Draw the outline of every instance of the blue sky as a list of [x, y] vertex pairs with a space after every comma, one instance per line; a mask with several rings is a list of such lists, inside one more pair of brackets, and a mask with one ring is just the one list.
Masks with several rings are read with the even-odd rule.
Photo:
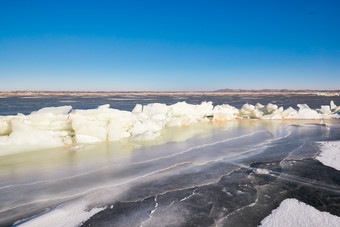
[[257, 89], [268, 88], [313, 89], [340, 89], [340, 1], [224, 1], [220, 0], [192, 1], [128, 1], [32, 1], [2, 0], [0, 4], [0, 90], [81, 90], [126, 91], [130, 90], [147, 91], [203, 91], [227, 88]]

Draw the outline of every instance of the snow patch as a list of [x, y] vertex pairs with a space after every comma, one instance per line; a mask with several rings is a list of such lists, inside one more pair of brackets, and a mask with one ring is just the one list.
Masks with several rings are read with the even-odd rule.
[[295, 227], [299, 226], [318, 227], [323, 226], [332, 227], [336, 227], [340, 226], [340, 217], [331, 214], [327, 212], [323, 212], [319, 211], [313, 207], [299, 201], [295, 199], [285, 199], [280, 205], [277, 209], [273, 210], [271, 214], [264, 219], [263, 219], [261, 223], [261, 227]]
[[328, 166], [340, 171], [340, 141], [329, 141], [327, 142], [321, 142], [320, 145], [321, 153], [315, 158], [320, 161], [323, 165]]
[[263, 169], [257, 168], [255, 171], [256, 174], [263, 175], [269, 175], [270, 173], [270, 171], [266, 169]]
[[14, 226], [27, 227], [47, 226], [64, 227], [74, 227], [79, 226], [91, 217], [97, 213], [105, 209], [107, 207], [99, 208], [93, 208], [90, 210], [86, 210], [86, 206], [80, 202], [76, 204], [71, 204], [58, 207], [48, 212], [38, 216], [31, 219], [19, 221], [19, 223], [15, 223]]

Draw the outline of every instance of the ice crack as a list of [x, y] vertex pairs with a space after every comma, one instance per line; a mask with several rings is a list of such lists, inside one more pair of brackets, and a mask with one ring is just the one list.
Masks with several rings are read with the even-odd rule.
[[226, 216], [220, 219], [216, 222], [215, 221], [217, 227], [218, 226], [223, 226], [222, 222], [221, 224], [222, 221], [227, 219], [230, 216], [248, 207], [252, 207], [253, 206], [257, 203], [258, 199], [257, 197], [256, 200], [254, 202], [239, 208], [230, 213]]
[[195, 193], [198, 188], [196, 188], [191, 195], [188, 196], [180, 200], [180, 202], [182, 202], [188, 199], [196, 194], [197, 193]]
[[152, 216], [152, 215], [157, 209], [159, 204], [158, 203], [157, 199], [158, 195], [156, 195], [154, 200], [155, 204], [153, 211], [152, 209], [149, 215], [148, 219], [144, 220], [140, 225], [139, 227], [143, 227], [143, 223], [144, 224], [150, 220], [151, 220]]

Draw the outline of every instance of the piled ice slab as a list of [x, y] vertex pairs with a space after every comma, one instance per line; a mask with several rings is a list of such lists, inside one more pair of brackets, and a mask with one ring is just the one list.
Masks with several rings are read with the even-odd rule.
[[0, 154], [30, 149], [33, 145], [44, 148], [61, 146], [74, 143], [88, 143], [112, 141], [120, 140], [126, 138], [142, 140], [153, 139], [159, 135], [159, 131], [166, 127], [186, 125], [197, 122], [211, 122], [238, 119], [320, 119], [339, 118], [340, 106], [338, 108], [332, 100], [331, 104], [315, 110], [310, 108], [305, 104], [298, 104], [298, 111], [290, 107], [285, 110], [281, 107], [270, 103], [265, 106], [259, 103], [255, 105], [245, 104], [240, 110], [228, 104], [213, 106], [212, 102], [203, 102], [198, 105], [189, 104], [185, 102], [181, 102], [171, 105], [156, 103], [149, 104], [144, 106], [137, 104], [132, 112], [115, 109], [110, 108], [109, 104], [100, 106], [96, 109], [82, 110], [72, 110], [72, 106], [52, 107], [44, 108], [27, 115], [19, 114], [15, 116], [0, 116]]

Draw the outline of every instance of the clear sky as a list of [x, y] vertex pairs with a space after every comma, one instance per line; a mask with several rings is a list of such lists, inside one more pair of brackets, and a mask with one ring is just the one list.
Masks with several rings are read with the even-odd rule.
[[82, 90], [125, 91], [129, 90], [178, 91], [188, 90], [193, 91], [215, 90], [225, 88], [260, 89], [264, 88], [313, 89], [340, 89], [340, 0], [310, 1], [264, 1], [244, 0], [232, 1], [212, 0], [200, 1], [154, 0], [89, 1], [83, 0], [69, 1], [0, 0], [0, 90]]

